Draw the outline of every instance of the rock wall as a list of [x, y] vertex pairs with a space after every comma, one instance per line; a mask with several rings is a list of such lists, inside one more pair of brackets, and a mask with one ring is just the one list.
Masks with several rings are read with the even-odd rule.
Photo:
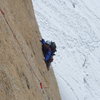
[[43, 59], [44, 59], [42, 53], [41, 49], [41, 45], [39, 39], [41, 39], [41, 37], [36, 20], [35, 18], [31, 0], [0, 0], [0, 100], [61, 100], [60, 97], [58, 88], [54, 74], [52, 69], [49, 70], [51, 71], [47, 71], [47, 69]]

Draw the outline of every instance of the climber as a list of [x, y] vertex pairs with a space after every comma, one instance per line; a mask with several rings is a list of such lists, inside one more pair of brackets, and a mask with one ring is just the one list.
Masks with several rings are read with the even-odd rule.
[[56, 46], [55, 42], [49, 41], [45, 41], [43, 38], [41, 41], [42, 45], [42, 49], [44, 57], [45, 57], [45, 61], [48, 68], [49, 68], [50, 65], [53, 60], [53, 56], [55, 55], [56, 50]]

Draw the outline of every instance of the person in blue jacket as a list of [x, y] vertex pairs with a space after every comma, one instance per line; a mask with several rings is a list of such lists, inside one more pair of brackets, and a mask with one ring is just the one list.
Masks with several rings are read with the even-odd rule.
[[46, 64], [50, 64], [53, 60], [53, 56], [55, 55], [56, 50], [56, 46], [55, 42], [50, 41], [52, 42], [48, 41], [45, 41], [44, 39], [41, 40], [42, 46], [43, 56], [44, 54]]

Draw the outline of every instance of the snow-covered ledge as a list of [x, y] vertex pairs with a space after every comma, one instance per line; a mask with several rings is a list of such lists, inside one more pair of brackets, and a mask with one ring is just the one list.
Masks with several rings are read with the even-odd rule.
[[61, 95], [62, 96], [62, 100], [100, 100], [100, 1], [98, 0], [48, 0], [33, 0], [36, 15], [37, 19], [43, 38], [54, 41], [57, 43], [58, 47], [57, 53], [53, 64], [52, 65], [56, 75], [56, 77], [58, 81], [59, 86]]

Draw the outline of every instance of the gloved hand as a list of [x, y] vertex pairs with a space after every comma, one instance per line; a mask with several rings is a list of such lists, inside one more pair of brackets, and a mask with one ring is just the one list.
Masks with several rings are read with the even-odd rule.
[[44, 41], [44, 39], [41, 39], [40, 42]]

